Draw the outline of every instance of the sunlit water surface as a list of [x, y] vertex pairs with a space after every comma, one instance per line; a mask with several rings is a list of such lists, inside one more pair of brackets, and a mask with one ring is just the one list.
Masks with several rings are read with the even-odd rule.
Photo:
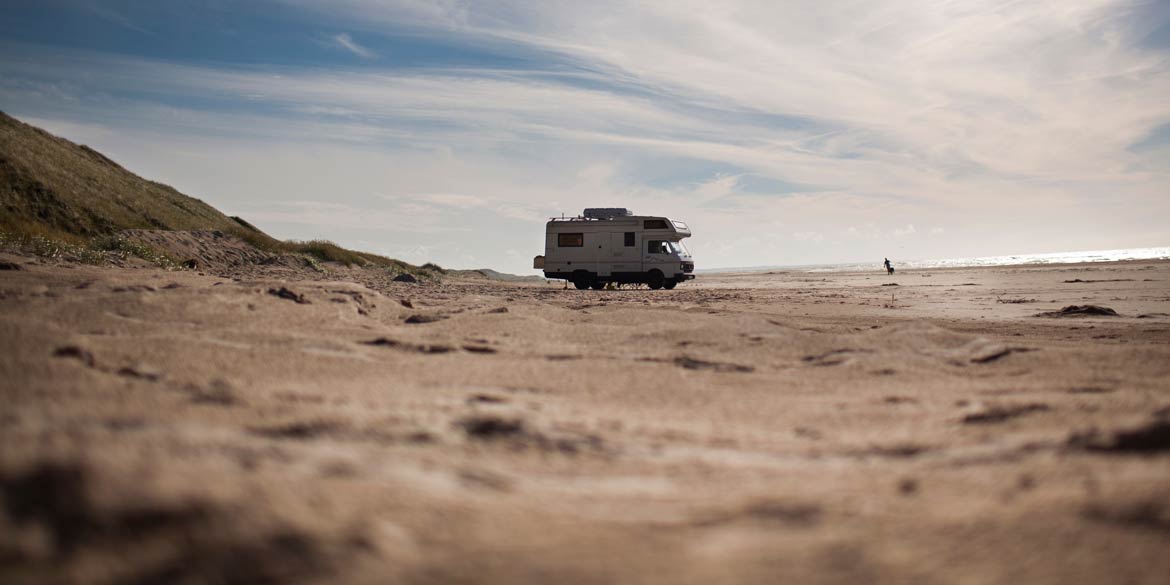
[[[938, 259], [902, 261], [897, 259], [891, 259], [896, 269], [923, 269], [992, 266], [1035, 265], [1103, 262], [1135, 260], [1170, 259], [1170, 247], [1124, 249], [1013, 255], [966, 258]], [[732, 272], [751, 272], [775, 270], [797, 270], [809, 272], [849, 272], [883, 270], [881, 259], [871, 263], [853, 263], [789, 266], [770, 266], [701, 270], [697, 272], [719, 273]]]

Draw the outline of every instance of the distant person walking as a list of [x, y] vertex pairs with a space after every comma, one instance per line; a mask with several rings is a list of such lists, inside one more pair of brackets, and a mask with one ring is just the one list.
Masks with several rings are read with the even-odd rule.
[[884, 261], [884, 265], [889, 275], [893, 275], [895, 271], [889, 259], [885, 257]]

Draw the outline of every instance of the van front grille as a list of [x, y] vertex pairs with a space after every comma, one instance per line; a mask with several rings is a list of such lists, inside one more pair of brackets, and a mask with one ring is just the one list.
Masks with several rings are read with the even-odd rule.
[[692, 273], [694, 270], [694, 263], [688, 262], [682, 262], [682, 268], [684, 273]]

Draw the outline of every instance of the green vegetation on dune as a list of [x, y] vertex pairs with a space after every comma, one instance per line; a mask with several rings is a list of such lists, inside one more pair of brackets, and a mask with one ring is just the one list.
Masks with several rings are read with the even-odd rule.
[[77, 145], [0, 113], [0, 205], [4, 212], [0, 217], [0, 229], [9, 232], [50, 237], [76, 242], [81, 238], [109, 235], [125, 229], [152, 229], [175, 230], [214, 229], [234, 232], [241, 225], [202, 201], [185, 195], [168, 186], [140, 178], [91, 148]]
[[309, 241], [286, 241], [278, 242], [279, 250], [286, 253], [300, 253], [309, 255], [325, 262], [334, 262], [348, 266], [374, 266], [392, 269], [398, 272], [416, 272], [420, 270], [429, 270], [430, 265], [424, 266], [420, 268], [405, 262], [370, 253], [354, 251], [339, 246], [327, 240], [313, 240]]
[[374, 254], [345, 249], [327, 240], [281, 241], [268, 235], [240, 217], [228, 216], [198, 199], [183, 194], [166, 185], [140, 178], [95, 150], [52, 135], [0, 112], [0, 246], [18, 249], [41, 256], [54, 257], [95, 264], [114, 258], [138, 257], [166, 268], [178, 267], [174, 260], [144, 245], [119, 236], [123, 230], [217, 230], [237, 236], [254, 247], [273, 254], [299, 254], [321, 262], [333, 262], [347, 266], [374, 267], [431, 278], [445, 271], [432, 263], [422, 267]]

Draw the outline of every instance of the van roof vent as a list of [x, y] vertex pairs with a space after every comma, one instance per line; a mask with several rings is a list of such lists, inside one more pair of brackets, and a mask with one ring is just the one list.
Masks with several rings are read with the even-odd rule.
[[585, 208], [582, 216], [588, 219], [612, 219], [618, 217], [632, 216], [632, 212], [628, 209], [624, 208]]

